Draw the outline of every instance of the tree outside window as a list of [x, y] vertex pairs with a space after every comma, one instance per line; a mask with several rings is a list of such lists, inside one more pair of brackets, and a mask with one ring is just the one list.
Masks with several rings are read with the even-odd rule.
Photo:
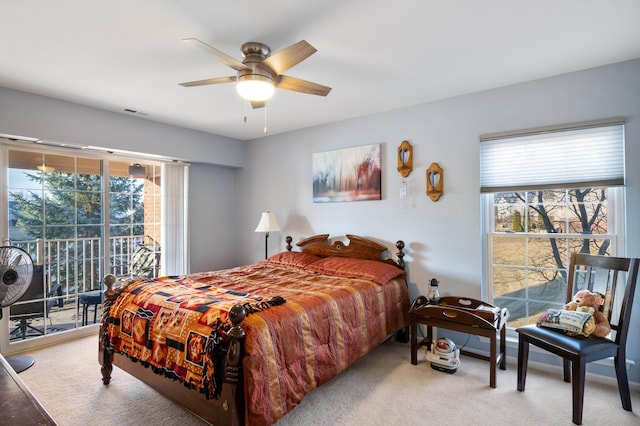
[[613, 237], [608, 231], [608, 188], [581, 188], [579, 189], [556, 190], [518, 191], [492, 194], [493, 208], [493, 228], [489, 236], [493, 290], [493, 301], [496, 305], [508, 308], [510, 312], [509, 327], [535, 323], [538, 316], [548, 308], [564, 304], [566, 296], [568, 260], [571, 252], [609, 255]]

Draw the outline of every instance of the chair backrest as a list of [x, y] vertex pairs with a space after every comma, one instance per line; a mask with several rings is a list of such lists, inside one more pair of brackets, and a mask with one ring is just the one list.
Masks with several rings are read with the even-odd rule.
[[638, 279], [638, 272], [640, 265], [640, 260], [636, 259], [582, 254], [578, 253], [572, 253], [570, 261], [567, 294], [567, 303], [571, 300], [574, 294], [581, 290], [585, 289], [603, 294], [605, 300], [603, 311], [609, 321], [611, 328], [615, 333], [615, 341], [620, 345], [625, 345], [631, 316], [631, 311]]
[[156, 277], [159, 264], [159, 248], [154, 245], [151, 246], [139, 244], [135, 249], [132, 255], [131, 266], [129, 272], [132, 277], [142, 277], [149, 278]]

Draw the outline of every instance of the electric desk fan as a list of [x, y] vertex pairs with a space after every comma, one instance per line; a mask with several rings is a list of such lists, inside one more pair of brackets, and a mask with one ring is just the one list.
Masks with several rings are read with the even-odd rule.
[[[2, 317], [2, 309], [11, 305], [21, 298], [27, 290], [31, 284], [33, 273], [33, 262], [31, 256], [24, 250], [20, 248], [11, 246], [0, 246], [0, 320]], [[10, 366], [18, 373], [25, 370], [34, 364], [34, 360], [32, 357], [24, 356], [8, 356], [6, 359]]]

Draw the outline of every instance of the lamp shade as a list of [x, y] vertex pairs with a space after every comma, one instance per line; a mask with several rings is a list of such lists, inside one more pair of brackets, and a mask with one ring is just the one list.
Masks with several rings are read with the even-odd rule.
[[262, 213], [260, 220], [254, 232], [276, 232], [281, 230], [276, 218], [274, 214], [268, 211]]

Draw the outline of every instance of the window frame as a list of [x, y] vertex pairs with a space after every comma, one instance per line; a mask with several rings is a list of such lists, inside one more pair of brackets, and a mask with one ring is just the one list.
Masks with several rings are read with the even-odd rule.
[[[103, 230], [102, 238], [104, 242], [100, 249], [99, 255], [102, 271], [110, 271], [110, 255], [107, 247], [110, 235], [109, 212], [110, 207], [109, 197], [104, 195], [109, 194], [110, 169], [109, 165], [113, 162], [126, 163], [137, 163], [142, 162], [147, 165], [155, 167], [162, 167], [166, 162], [148, 158], [133, 157], [84, 149], [80, 151], [76, 149], [37, 143], [25, 140], [10, 140], [0, 136], [0, 151], [3, 157], [0, 161], [1, 168], [6, 171], [0, 179], [0, 190], [6, 207], [0, 213], [1, 226], [6, 239], [3, 244], [8, 244], [9, 230], [8, 200], [9, 192], [7, 171], [9, 167], [8, 156], [9, 150], [28, 152], [45, 156], [49, 155], [73, 158], [74, 165], [78, 158], [97, 160], [101, 162], [101, 202], [103, 211], [100, 226]], [[95, 329], [99, 324], [82, 326], [80, 320], [76, 319], [75, 327], [64, 332], [45, 333], [45, 335], [21, 340], [9, 340], [10, 323], [9, 319], [11, 307], [6, 307], [0, 325], [5, 332], [0, 340], [0, 345], [7, 354], [20, 352], [42, 344], [45, 340], [49, 344], [78, 338], [95, 333]], [[164, 192], [157, 191], [159, 197], [165, 196]], [[156, 225], [162, 228], [164, 219]], [[77, 299], [79, 291], [72, 296]], [[72, 226], [82, 226], [76, 223]]]
[[[480, 148], [481, 213], [482, 275], [481, 293], [483, 300], [494, 303], [494, 254], [493, 239], [497, 236], [511, 234], [495, 230], [495, 194], [511, 192], [525, 192], [555, 190], [571, 190], [576, 188], [595, 187], [607, 188], [607, 233], [598, 237], [608, 235], [610, 240], [610, 256], [623, 256], [626, 251], [626, 232], [624, 171], [624, 119], [620, 117], [608, 119], [535, 128], [481, 135], [480, 142], [490, 144]], [[572, 158], [573, 169], [580, 166], [582, 154], [593, 159], [589, 152], [579, 152], [582, 147], [576, 133], [584, 133], [587, 138], [591, 137], [590, 129], [594, 129], [594, 134], [601, 135], [603, 130], [613, 129], [612, 143], [608, 143], [610, 151], [602, 163], [589, 161], [590, 166], [614, 171], [608, 175], [611, 179], [589, 180], [588, 174], [575, 181], [566, 178], [563, 162], [572, 157], [571, 151], [581, 154]], [[511, 154], [520, 159], [518, 164], [525, 164], [522, 155], [528, 148], [520, 148], [522, 143], [535, 145], [537, 135], [551, 150], [554, 145], [548, 145], [550, 139], [558, 140], [562, 147], [557, 160], [549, 162], [550, 174], [545, 173], [545, 177], [541, 182], [539, 178], [540, 168], [531, 183], [527, 181], [527, 175], [531, 170], [515, 170], [511, 162]], [[526, 230], [521, 236], [523, 244], [527, 244], [528, 239], [542, 234]], [[566, 233], [557, 235], [562, 238], [579, 239], [581, 234]], [[501, 176], [489, 167], [505, 168], [505, 175]], [[488, 175], [502, 180], [489, 180], [485, 183], [484, 169]], [[590, 142], [587, 146], [594, 150], [597, 145]], [[514, 170], [517, 171], [513, 181], [509, 177]], [[530, 269], [526, 261], [523, 267], [526, 272]], [[563, 132], [567, 135], [568, 143], [564, 143]], [[525, 293], [523, 301], [529, 300], [529, 294]], [[556, 181], [553, 170], [558, 170]], [[513, 328], [509, 328], [509, 333], [513, 336]], [[545, 233], [545, 238], [552, 238]]]
[[[490, 303], [494, 303], [493, 282], [493, 248], [492, 241], [494, 236], [507, 235], [513, 235], [507, 232], [494, 231], [495, 217], [495, 193], [483, 193], [481, 197], [481, 202], [483, 261], [482, 286], [481, 290], [482, 298]], [[610, 256], [623, 256], [626, 251], [626, 228], [624, 210], [625, 212], [625, 187], [607, 187], [607, 234], [598, 234], [598, 237], [607, 237], [611, 240], [610, 251]], [[581, 239], [584, 234], [566, 233], [557, 234], [558, 238]], [[541, 234], [525, 232], [520, 234], [523, 239], [538, 235], [546, 235], [542, 238], [553, 238], [548, 234]], [[515, 336], [514, 328], [508, 326], [507, 331], [510, 336]], [[527, 296], [522, 300], [529, 300]], [[523, 267], [526, 271], [529, 266]]]

